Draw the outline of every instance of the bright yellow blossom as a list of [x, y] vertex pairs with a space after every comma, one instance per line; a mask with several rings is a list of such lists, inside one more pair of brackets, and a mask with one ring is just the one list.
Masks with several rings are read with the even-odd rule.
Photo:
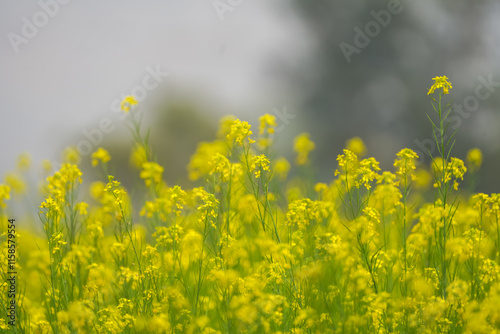
[[237, 145], [243, 145], [243, 140], [247, 138], [249, 143], [254, 143], [254, 142], [249, 136], [253, 135], [251, 129], [250, 131], [251, 125], [244, 121], [243, 122], [238, 119], [234, 121], [231, 125], [229, 134], [227, 134], [227, 139], [231, 142], [235, 141]]
[[432, 94], [437, 89], [442, 88], [443, 90], [443, 94], [448, 94], [450, 89], [452, 89], [452, 84], [448, 81], [449, 79], [445, 76], [438, 76], [434, 78], [433, 77], [434, 83], [431, 87], [428, 92], [428, 95]]
[[[89, 184], [88, 195], [81, 192], [82, 173], [76, 164], [78, 152], [71, 157], [43, 183], [44, 199], [40, 206], [40, 237], [29, 232], [30, 218], [16, 217], [15, 228], [8, 227], [11, 211], [2, 209], [14, 190], [12, 180], [0, 186], [0, 248], [0, 262], [7, 264], [9, 254], [16, 254], [18, 325], [30, 333], [209, 333], [213, 334], [230, 333], [497, 333], [500, 323], [500, 193], [455, 193], [467, 170], [478, 170], [482, 161], [482, 153], [471, 150], [465, 163], [449, 154], [433, 159], [432, 168], [416, 167], [418, 157], [411, 149], [404, 149], [397, 153], [392, 172], [382, 170], [374, 158], [362, 158], [367, 149], [359, 138], [353, 138], [337, 158], [338, 166], [333, 179], [318, 182], [300, 174], [285, 184], [290, 165], [284, 157], [276, 159], [272, 150], [263, 154], [251, 141], [250, 124], [229, 118], [222, 122], [218, 140], [199, 145], [189, 164], [190, 179], [199, 179], [195, 188], [185, 190], [178, 185], [169, 187], [162, 181], [163, 167], [149, 160], [150, 146], [136, 144], [135, 162], [148, 188], [134, 191], [134, 213], [127, 190], [110, 175], [107, 184], [97, 181]], [[301, 164], [307, 164], [314, 144], [305, 133], [294, 143]], [[275, 126], [273, 116], [265, 115], [261, 120], [258, 139], [268, 138]], [[100, 148], [91, 157], [97, 164], [109, 161], [109, 154]], [[433, 196], [424, 190], [433, 179], [439, 188]], [[8, 317], [0, 318], [0, 332], [9, 332]], [[9, 291], [9, 281], [2, 281], [0, 291]], [[8, 243], [15, 240], [15, 251]]]
[[411, 180], [415, 180], [415, 176], [414, 171], [416, 168], [416, 162], [419, 157], [413, 150], [406, 148], [400, 151], [395, 155], [399, 158], [394, 161], [394, 167], [397, 168], [396, 173], [400, 178], [408, 180], [411, 178]]
[[268, 158], [264, 155], [260, 155], [253, 158], [251, 166], [250, 165], [250, 170], [255, 172], [255, 176], [256, 178], [260, 178], [262, 170], [263, 171], [270, 171], [269, 166], [270, 162]]
[[134, 96], [129, 95], [125, 97], [121, 103], [121, 110], [125, 112], [126, 113], [128, 113], [133, 105], [137, 105], [138, 103]]

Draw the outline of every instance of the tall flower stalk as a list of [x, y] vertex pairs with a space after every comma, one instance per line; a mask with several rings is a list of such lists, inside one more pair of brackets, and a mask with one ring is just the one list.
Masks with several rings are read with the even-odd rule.
[[434, 186], [437, 190], [436, 193], [434, 206], [443, 208], [439, 224], [435, 224], [435, 234], [437, 241], [437, 257], [434, 264], [439, 277], [441, 295], [444, 300], [447, 296], [448, 276], [448, 269], [451, 262], [451, 254], [447, 254], [447, 241], [453, 236], [452, 221], [455, 213], [458, 207], [458, 193], [452, 194], [451, 184], [453, 179], [453, 187], [455, 191], [458, 191], [458, 179], [462, 179], [466, 169], [463, 162], [456, 158], [451, 157], [451, 153], [455, 142], [454, 137], [456, 131], [448, 136], [448, 127], [449, 123], [447, 120], [452, 109], [449, 103], [444, 106], [442, 99], [444, 95], [448, 94], [452, 86], [447, 76], [433, 77], [434, 82], [433, 86], [428, 90], [428, 95], [437, 94], [437, 100], [434, 96], [432, 104], [434, 110], [437, 114], [438, 118], [437, 125], [428, 114], [427, 116], [432, 125], [434, 138], [438, 152], [438, 157], [433, 156], [431, 152], [428, 152], [432, 159], [432, 163], [434, 171]]

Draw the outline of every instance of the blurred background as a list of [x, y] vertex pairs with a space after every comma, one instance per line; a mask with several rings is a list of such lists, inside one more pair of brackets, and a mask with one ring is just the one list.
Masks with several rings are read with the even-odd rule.
[[396, 153], [405, 146], [417, 150], [424, 165], [431, 161], [424, 151], [431, 148], [432, 132], [426, 113], [434, 115], [427, 92], [434, 76], [447, 75], [454, 86], [450, 95], [452, 110], [450, 127], [457, 131], [454, 155], [463, 159], [470, 148], [479, 147], [485, 155], [477, 191], [499, 193], [500, 136], [500, 3], [496, 1], [431, 0], [267, 1], [262, 0], [148, 1], [116, 0], [102, 1], [41, 0], [37, 1], [1, 1], [0, 6], [0, 101], [1, 111], [0, 134], [0, 177], [16, 169], [16, 156], [28, 151], [33, 160], [32, 172], [25, 177], [35, 180], [41, 175], [41, 161], [48, 158], [56, 166], [66, 145], [78, 146], [83, 153], [82, 168], [90, 169], [89, 156], [84, 153], [102, 146], [110, 151], [117, 174], [129, 175], [128, 156], [133, 142], [122, 121], [118, 103], [128, 94], [137, 95], [147, 125], [152, 127], [152, 139], [167, 182], [187, 184], [186, 166], [199, 141], [214, 139], [219, 118], [230, 113], [257, 126], [258, 117], [265, 113], [276, 114], [279, 128], [275, 138], [278, 151], [292, 161], [293, 138], [301, 132], [309, 132], [316, 145], [312, 158], [318, 181], [332, 181], [337, 158], [349, 137], [360, 136], [367, 145], [369, 155], [380, 161], [383, 169], [391, 169]]

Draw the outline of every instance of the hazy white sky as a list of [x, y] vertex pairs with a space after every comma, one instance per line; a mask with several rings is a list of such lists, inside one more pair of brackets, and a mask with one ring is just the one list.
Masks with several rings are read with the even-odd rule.
[[57, 160], [62, 146], [75, 143], [65, 143], [68, 137], [77, 133], [83, 139], [82, 130], [93, 130], [102, 118], [116, 119], [117, 114], [112, 111], [112, 104], [138, 86], [155, 87], [154, 75], [149, 72], [156, 72], [157, 81], [198, 91], [230, 105], [243, 106], [250, 111], [256, 102], [266, 100], [273, 105], [273, 98], [281, 94], [280, 85], [266, 74], [265, 65], [271, 58], [286, 62], [293, 68], [309, 50], [307, 33], [284, 1], [243, 0], [220, 15], [211, 1], [150, 1], [112, 0], [103, 2], [95, 0], [41, 0], [37, 1], [3, 1], [0, 5], [0, 101], [1, 108], [0, 141], [2, 156], [0, 163], [0, 176], [15, 167], [15, 156], [24, 151], [31, 152], [36, 164], [45, 158]]

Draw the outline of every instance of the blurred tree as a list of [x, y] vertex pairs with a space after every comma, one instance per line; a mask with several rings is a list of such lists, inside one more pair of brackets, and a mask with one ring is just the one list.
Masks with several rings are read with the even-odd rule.
[[[369, 153], [379, 159], [383, 168], [391, 168], [395, 153], [404, 146], [423, 151], [416, 142], [427, 138], [432, 139], [430, 125], [425, 114], [432, 111], [427, 92], [432, 76], [447, 75], [455, 86], [452, 96], [460, 102], [464, 97], [474, 93], [478, 75], [486, 75], [496, 69], [492, 62], [486, 63], [484, 39], [485, 32], [484, 17], [488, 11], [499, 10], [493, 1], [476, 2], [466, 1], [379, 1], [367, 0], [333, 1], [319, 0], [315, 1], [293, 1], [296, 7], [317, 40], [317, 48], [313, 51], [309, 65], [290, 74], [302, 87], [303, 95], [302, 120], [309, 123], [318, 143], [317, 156], [323, 159], [319, 169], [321, 175], [329, 175], [337, 155], [348, 138], [359, 135], [367, 142]], [[482, 144], [470, 137], [470, 126], [464, 126], [458, 132], [454, 154], [464, 159], [467, 149]], [[481, 189], [498, 191], [500, 180], [495, 176], [494, 188], [490, 182], [480, 184]], [[493, 97], [481, 103], [481, 109], [493, 105], [498, 110], [498, 98]], [[493, 175], [491, 170], [483, 177], [488, 181]], [[499, 159], [499, 152], [489, 159]]]

